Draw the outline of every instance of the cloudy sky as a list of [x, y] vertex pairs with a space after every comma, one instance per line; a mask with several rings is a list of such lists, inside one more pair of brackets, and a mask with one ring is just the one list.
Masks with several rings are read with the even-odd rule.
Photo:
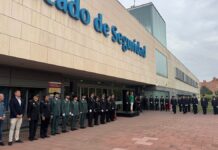
[[[152, 1], [166, 22], [167, 26], [167, 35], [168, 49], [178, 58], [201, 80], [211, 80], [214, 76], [218, 77], [218, 0], [136, 0], [136, 5], [144, 4]], [[125, 7], [129, 8], [134, 2], [134, 0], [119, 0]]]

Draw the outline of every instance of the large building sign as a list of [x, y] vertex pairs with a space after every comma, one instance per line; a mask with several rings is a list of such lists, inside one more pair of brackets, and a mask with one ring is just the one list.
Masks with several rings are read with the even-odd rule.
[[[130, 51], [144, 58], [146, 57], [146, 46], [140, 46], [140, 42], [136, 40], [135, 39], [131, 40], [127, 37], [118, 31], [118, 28], [115, 26], [114, 25], [110, 27], [108, 24], [103, 22], [103, 15], [99, 13], [93, 20], [93, 25], [96, 32], [103, 34], [106, 38], [110, 36], [110, 34], [112, 35], [111, 38], [114, 43], [117, 43], [122, 46], [121, 47], [123, 52]], [[73, 19], [80, 21], [85, 25], [89, 25], [91, 22], [91, 16], [89, 11], [85, 8], [81, 8], [80, 4], [80, 0], [44, 0], [48, 5], [53, 6], [54, 6], [60, 11], [67, 14]]]

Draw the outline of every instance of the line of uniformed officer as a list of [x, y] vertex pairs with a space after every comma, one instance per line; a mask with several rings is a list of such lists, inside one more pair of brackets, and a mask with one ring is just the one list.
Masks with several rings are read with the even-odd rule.
[[104, 93], [101, 98], [99, 96], [95, 96], [94, 93], [92, 93], [88, 101], [88, 123], [89, 127], [93, 127], [93, 122], [94, 120], [94, 125], [99, 125], [99, 123], [104, 124], [107, 122], [113, 121], [115, 120], [116, 112], [115, 96], [114, 95], [106, 97]]
[[115, 97], [114, 95], [106, 97], [104, 94], [101, 99], [97, 96], [96, 98], [93, 92], [87, 102], [85, 95], [82, 95], [80, 102], [77, 96], [73, 96], [73, 98], [71, 101], [69, 95], [66, 95], [63, 100], [60, 99], [60, 95], [58, 93], [54, 93], [54, 97], [50, 98], [49, 96], [45, 96], [44, 100], [40, 102], [38, 95], [34, 96], [32, 100], [29, 101], [27, 112], [27, 116], [29, 121], [29, 140], [31, 141], [36, 140], [36, 133], [39, 120], [41, 118], [40, 133], [40, 137], [45, 138], [49, 137], [48, 134], [48, 127], [51, 120], [51, 135], [55, 135], [60, 133], [59, 130], [59, 124], [61, 120], [62, 132], [67, 132], [67, 127], [69, 123], [71, 130], [78, 130], [78, 123], [80, 126], [80, 128], [86, 128], [86, 118], [88, 115], [88, 125], [93, 128], [93, 120], [95, 125], [99, 125], [99, 115], [100, 117], [100, 123], [103, 124], [106, 122], [115, 121], [116, 110]]

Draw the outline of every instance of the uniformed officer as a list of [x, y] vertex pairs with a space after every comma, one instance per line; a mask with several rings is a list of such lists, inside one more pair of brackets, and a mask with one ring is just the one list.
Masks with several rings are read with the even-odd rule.
[[39, 96], [37, 95], [36, 94], [33, 98], [33, 100], [30, 100], [28, 106], [27, 112], [27, 116], [29, 121], [29, 139], [30, 141], [37, 140], [36, 136], [35, 138], [38, 124], [38, 122], [40, 115], [40, 109]]
[[105, 94], [103, 94], [101, 99], [100, 102], [100, 110], [101, 108], [100, 116], [100, 120], [101, 124], [105, 124], [105, 120], [106, 110], [106, 101]]
[[61, 112], [61, 102], [60, 97], [58, 93], [54, 93], [54, 97], [51, 101], [51, 135], [61, 134], [58, 132], [59, 128], [58, 130], [59, 125], [59, 121]]
[[193, 108], [194, 115], [195, 114], [199, 113], [198, 112], [198, 100], [196, 96], [194, 95], [192, 102]]
[[130, 111], [130, 94], [128, 90], [126, 93], [126, 97], [125, 98], [126, 104], [125, 111]]
[[93, 92], [90, 96], [90, 97], [87, 102], [88, 104], [88, 125], [89, 127], [93, 127], [93, 120], [95, 104], [94, 102], [95, 102], [94, 98], [94, 94]]
[[71, 96], [67, 95], [66, 94], [65, 99], [62, 100], [61, 105], [62, 120], [62, 131], [63, 133], [68, 132], [67, 129], [67, 125], [68, 123], [71, 110], [70, 107], [70, 97]]
[[167, 111], [171, 110], [170, 109], [169, 99], [168, 96], [166, 96], [165, 101], [165, 110]]
[[218, 98], [217, 96], [215, 102], [216, 110], [216, 114], [218, 114]]
[[73, 99], [70, 103], [70, 108], [71, 122], [71, 128], [72, 132], [73, 130], [77, 130], [77, 126], [80, 113], [79, 109], [79, 105], [78, 98], [77, 96], [73, 96]]
[[216, 104], [216, 97], [214, 95], [211, 102], [213, 109], [214, 115], [218, 114], [217, 113], [216, 108], [217, 107]]
[[187, 98], [188, 106], [187, 111], [190, 112], [191, 112], [191, 98], [192, 100], [191, 96], [188, 96]]
[[155, 109], [156, 111], [159, 110], [159, 100], [158, 96], [156, 96], [155, 101]]
[[203, 110], [203, 114], [206, 115], [207, 113], [208, 101], [206, 97], [205, 96], [204, 94], [201, 99], [201, 105]]
[[111, 97], [111, 107], [112, 111], [111, 109], [110, 120], [113, 121], [114, 121], [116, 117], [116, 105], [115, 100], [116, 102], [115, 97], [114, 93]]
[[145, 95], [143, 98], [143, 105], [142, 105], [144, 110], [148, 110], [148, 99]]
[[106, 122], [110, 122], [110, 118], [111, 104], [111, 96], [109, 96], [107, 97], [106, 106]]
[[94, 123], [95, 125], [99, 125], [99, 120], [100, 106], [100, 100], [98, 96], [96, 96], [95, 101], [94, 115]]
[[179, 111], [182, 112], [182, 99], [179, 95], [178, 100]]
[[160, 101], [160, 110], [163, 111], [164, 111], [164, 100], [163, 96], [161, 96]]
[[47, 138], [49, 137], [47, 133], [48, 131], [48, 127], [50, 122], [51, 114], [50, 107], [49, 96], [47, 96], [49, 95], [45, 96], [44, 101], [41, 102], [40, 105], [41, 120], [40, 135], [41, 138]]
[[175, 100], [175, 96], [172, 96], [171, 101], [172, 109], [175, 115], [176, 113], [176, 109], [177, 103], [178, 105], [176, 98]]
[[85, 127], [86, 129], [86, 123], [85, 122], [88, 111], [88, 107], [86, 97], [83, 93], [82, 98], [79, 103], [80, 117], [80, 128], [84, 129]]
[[182, 99], [183, 104], [182, 102], [183, 106], [183, 113], [186, 114], [188, 110], [188, 101], [187, 97], [183, 96], [183, 101]]
[[154, 100], [152, 95], [151, 94], [149, 101], [149, 106], [150, 110], [154, 110]]

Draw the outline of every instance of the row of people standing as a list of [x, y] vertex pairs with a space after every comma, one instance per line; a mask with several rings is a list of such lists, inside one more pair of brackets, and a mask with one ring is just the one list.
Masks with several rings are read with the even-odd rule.
[[142, 98], [141, 102], [141, 106], [143, 110], [154, 110], [159, 111], [157, 110], [164, 111], [169, 111], [170, 109], [170, 100], [167, 95], [165, 98], [162, 95], [159, 100], [158, 96], [155, 97], [155, 98], [152, 96], [150, 96], [149, 100], [146, 96]]
[[[209, 103], [209, 100], [204, 96], [206, 95], [202, 95], [200, 102], [196, 96], [179, 96], [177, 100], [175, 96], [170, 97], [172, 98], [170, 100], [167, 95], [165, 99], [162, 95], [160, 99], [156, 96], [154, 99], [151, 95], [149, 99], [146, 96], [142, 98], [141, 103], [142, 109], [147, 110], [153, 110], [168, 111], [170, 110], [170, 106], [172, 106], [172, 110], [176, 113], [176, 109], [178, 105], [178, 107], [180, 112], [183, 112], [185, 115], [187, 112], [191, 112], [191, 109], [195, 115], [196, 114], [198, 113], [198, 105], [200, 104], [202, 108], [203, 112], [203, 114], [207, 114], [208, 107]], [[216, 97], [214, 96], [211, 101], [211, 102], [213, 109], [214, 114], [218, 114], [218, 97]]]
[[[72, 98], [67, 94], [63, 100], [60, 99], [60, 94], [54, 93], [52, 98], [48, 95], [44, 97], [44, 99], [40, 101], [38, 95], [35, 95], [32, 100], [29, 101], [27, 111], [27, 116], [29, 123], [29, 140], [32, 141], [37, 140], [36, 135], [38, 124], [41, 119], [40, 130], [40, 138], [49, 138], [48, 131], [49, 125], [51, 125], [51, 135], [60, 134], [59, 129], [60, 121], [61, 123], [62, 132], [68, 132], [68, 125], [72, 131], [78, 129], [78, 126], [83, 129], [86, 128], [86, 120], [88, 117], [88, 126], [93, 128], [93, 125], [105, 124], [107, 122], [114, 121], [115, 119], [116, 112], [115, 95], [110, 96], [106, 97], [104, 93], [101, 98], [97, 96], [95, 96], [93, 92], [89, 98], [82, 94], [80, 101], [77, 96], [73, 96]], [[8, 145], [13, 145], [13, 136], [16, 143], [24, 143], [20, 138], [20, 130], [23, 120], [25, 113], [25, 102], [21, 98], [21, 94], [20, 90], [16, 90], [13, 97], [10, 101], [10, 127]], [[2, 141], [2, 129], [3, 121], [5, 118], [4, 101], [4, 95], [0, 92], [0, 145], [5, 145]]]

